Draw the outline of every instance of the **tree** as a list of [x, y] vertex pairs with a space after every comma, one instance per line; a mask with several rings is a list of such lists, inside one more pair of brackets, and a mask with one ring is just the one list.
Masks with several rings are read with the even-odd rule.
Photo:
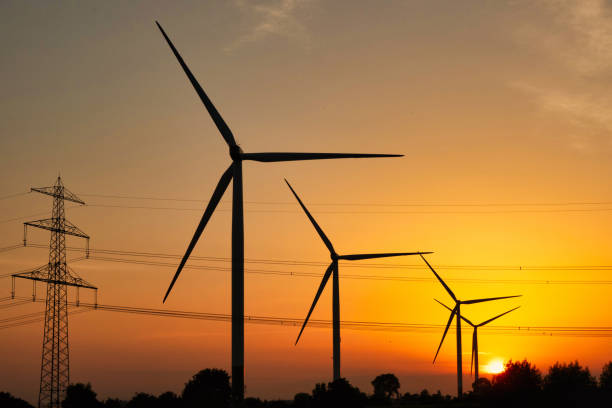
[[312, 396], [306, 393], [297, 393], [296, 395], [295, 393], [293, 405], [296, 408], [309, 408], [312, 406], [312, 402], [313, 398]]
[[126, 404], [127, 408], [153, 408], [157, 407], [158, 400], [155, 396], [145, 393], [136, 393], [132, 399]]
[[599, 378], [599, 384], [601, 389], [606, 392], [612, 393], [612, 360], [606, 364], [602, 367], [602, 372]]
[[0, 392], [0, 407], [5, 408], [35, 408], [24, 400], [19, 398], [13, 397], [10, 393], [4, 392]]
[[492, 386], [491, 381], [488, 379], [484, 377], [480, 377], [479, 379], [472, 384], [474, 394], [481, 395], [485, 395], [491, 392]]
[[181, 398], [171, 391], [168, 391], [161, 394], [157, 398], [157, 408], [176, 408], [181, 407], [182, 402]]
[[231, 396], [230, 377], [224, 370], [218, 369], [205, 369], [194, 375], [185, 385], [182, 395], [185, 408], [199, 408], [205, 405], [212, 408], [226, 408], [230, 406]]
[[511, 406], [516, 406], [520, 404], [529, 406], [538, 404], [539, 394], [541, 393], [542, 379], [540, 371], [533, 365], [526, 360], [514, 362], [511, 359], [505, 366], [505, 371], [492, 377], [492, 392], [491, 399], [500, 405]]
[[360, 391], [357, 387], [353, 387], [346, 379], [341, 378], [327, 384], [327, 388], [323, 383], [316, 385], [313, 391], [313, 406], [326, 408], [347, 407], [356, 408], [365, 407], [367, 400], [366, 395]]
[[119, 399], [109, 398], [102, 403], [102, 407], [105, 408], [121, 408], [123, 407], [128, 404], [126, 402]]
[[244, 399], [244, 402], [243, 407], [246, 408], [261, 408], [266, 407], [266, 403], [260, 399], [258, 398], [252, 397], [248, 397]]
[[597, 385], [595, 378], [590, 373], [587, 367], [582, 368], [577, 361], [567, 364], [558, 362], [551, 367], [543, 382], [543, 388], [546, 395], [550, 401], [554, 401], [559, 406], [584, 406], [595, 397]]
[[93, 391], [90, 383], [85, 384], [81, 383], [74, 384], [70, 384], [66, 389], [66, 395], [61, 404], [63, 408], [96, 408], [101, 405], [97, 398], [97, 394]]
[[400, 384], [398, 378], [393, 374], [390, 373], [386, 374], [382, 374], [376, 377], [371, 383], [374, 388], [374, 395], [378, 397], [382, 397], [386, 399], [390, 399], [394, 395], [399, 398], [399, 394]]

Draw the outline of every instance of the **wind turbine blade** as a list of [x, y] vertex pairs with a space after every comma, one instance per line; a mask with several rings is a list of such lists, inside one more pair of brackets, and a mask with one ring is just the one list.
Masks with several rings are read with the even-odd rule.
[[404, 256], [413, 255], [430, 254], [434, 252], [407, 252], [405, 253], [391, 253], [369, 254], [362, 254], [346, 255], [342, 255], [337, 258], [347, 260], [358, 260], [369, 259], [389, 257]]
[[297, 345], [298, 342], [310, 317], [319, 298], [328, 280], [332, 273], [333, 269], [334, 263], [332, 262], [327, 269], [324, 275], [322, 280], [306, 318], [302, 326], [298, 336], [295, 343]]
[[452, 309], [443, 303], [438, 300], [434, 298], [435, 301], [447, 309], [452, 312], [454, 310]]
[[478, 326], [483, 326], [513, 311], [521, 307], [519, 306], [505, 312], [494, 317], [479, 324]]
[[476, 339], [476, 331], [474, 328], [472, 339], [472, 353], [471, 360], [470, 375], [472, 375], [475, 355], [476, 349], [475, 351]]
[[450, 317], [446, 326], [440, 343], [433, 360], [433, 364], [435, 361], [442, 345], [449, 328], [457, 309], [456, 307], [452, 309]]
[[457, 299], [453, 292], [451, 290], [437, 273], [425, 258], [422, 254], [421, 257], [430, 269], [452, 298], [453, 300], [457, 301]]
[[461, 301], [462, 304], [471, 304], [484, 302], [496, 300], [512, 298], [519, 297], [523, 295], [514, 295], [512, 296], [496, 297], [490, 298], [476, 299], [464, 301]]
[[330, 252], [330, 253], [335, 254], [335, 251], [330, 241], [324, 233], [310, 213], [301, 200], [288, 181], [285, 178], [285, 181], [288, 186], [304, 211], [316, 230], [326, 246]]
[[[461, 319], [473, 327], [475, 326], [472, 322], [463, 316], [461, 314]], [[436, 299], [433, 299], [437, 302], [444, 307], [450, 311], [452, 311], [452, 309], [443, 303]]]
[[250, 160], [262, 162], [273, 162], [294, 161], [311, 160], [330, 159], [353, 158], [363, 158], [386, 157], [403, 157], [403, 155], [395, 154], [380, 154], [336, 153], [308, 153], [276, 152], [267, 152], [263, 153], [245, 153], [241, 156], [243, 160]]
[[233, 165], [231, 165], [223, 174], [218, 184], [215, 189], [198, 226], [184, 256], [181, 261], [163, 299], [164, 303], [182, 270], [185, 264], [203, 231], [229, 184], [233, 175]]
[[213, 120], [227, 144], [231, 147], [236, 146], [236, 143], [233, 134], [219, 113], [198, 82], [169, 38], [159, 23], [156, 20], [156, 23], [161, 32], [184, 71], [188, 78]]

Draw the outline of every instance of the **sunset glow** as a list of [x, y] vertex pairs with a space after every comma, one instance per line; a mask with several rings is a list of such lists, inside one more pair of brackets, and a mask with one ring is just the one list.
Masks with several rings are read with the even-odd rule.
[[503, 372], [505, 368], [505, 366], [504, 361], [500, 358], [496, 358], [492, 360], [489, 363], [483, 367], [485, 371], [486, 372], [490, 374], [498, 374]]
[[[57, 178], [87, 205], [65, 202], [66, 219], [92, 239], [88, 245], [79, 234], [66, 237], [67, 267], [98, 291], [68, 287], [70, 382], [90, 383], [100, 399], [131, 399], [136, 392], [180, 394], [186, 382], [202, 368], [243, 369], [247, 397], [288, 400], [333, 379], [333, 327], [341, 327], [341, 376], [370, 394], [374, 377], [392, 372], [401, 382], [400, 392], [440, 391], [453, 396], [472, 391], [470, 355], [479, 356], [478, 369], [486, 377], [505, 372], [505, 363], [527, 360], [545, 375], [556, 362], [578, 361], [596, 376], [612, 357], [612, 237], [612, 45], [612, 2], [603, 0], [428, 1], [216, 0], [204, 1], [82, 2], [0, 2], [0, 39], [3, 43], [0, 165], [0, 389], [36, 404], [40, 390], [46, 283], [10, 275], [35, 271], [50, 263], [50, 230], [28, 226], [25, 245], [24, 223], [52, 218], [53, 197], [29, 191], [54, 185]], [[401, 157], [265, 162], [256, 152], [330, 152], [405, 155]], [[223, 134], [154, 21], [159, 21], [228, 128]], [[232, 314], [244, 308], [244, 355], [232, 360]], [[193, 250], [165, 302], [164, 296], [188, 247]], [[231, 155], [225, 137], [231, 133], [247, 156]], [[363, 258], [363, 254], [415, 253], [432, 252], [421, 256]], [[199, 228], [211, 197], [221, 194], [209, 220]], [[244, 182], [220, 181], [221, 174], [242, 174]], [[307, 216], [284, 180], [289, 181], [311, 214]], [[316, 296], [318, 301], [297, 344], [297, 337]], [[243, 223], [233, 223], [234, 211], [243, 207]], [[244, 271], [231, 273], [244, 251]], [[335, 274], [325, 276], [331, 260], [339, 261]], [[231, 291], [235, 282], [243, 284], [243, 297]], [[231, 245], [237, 235], [244, 235], [243, 247]], [[449, 321], [454, 306], [461, 316]], [[244, 205], [233, 207], [234, 193]], [[193, 248], [194, 230], [202, 234]]]

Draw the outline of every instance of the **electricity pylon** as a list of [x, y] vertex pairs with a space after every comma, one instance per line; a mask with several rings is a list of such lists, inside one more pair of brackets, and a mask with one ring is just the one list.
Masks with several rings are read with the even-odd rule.
[[69, 381], [68, 313], [67, 290], [68, 285], [78, 288], [97, 289], [68, 268], [66, 261], [66, 234], [87, 239], [87, 257], [89, 246], [89, 236], [65, 218], [64, 201], [69, 201], [84, 205], [83, 201], [63, 186], [59, 176], [55, 185], [50, 187], [32, 188], [31, 191], [42, 193], [53, 197], [53, 207], [52, 218], [37, 220], [24, 223], [24, 247], [26, 243], [26, 234], [28, 226], [44, 229], [51, 232], [49, 259], [49, 263], [30, 272], [14, 274], [13, 278], [20, 278], [32, 280], [35, 288], [36, 281], [47, 282], [45, 318], [42, 353], [41, 375], [38, 408], [59, 408]]

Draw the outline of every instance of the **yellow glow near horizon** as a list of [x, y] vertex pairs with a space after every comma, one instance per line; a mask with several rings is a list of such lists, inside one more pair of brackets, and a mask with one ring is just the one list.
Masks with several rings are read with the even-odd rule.
[[486, 372], [492, 374], [498, 374], [504, 371], [505, 367], [503, 359], [499, 358], [494, 358], [496, 359], [491, 360], [488, 364], [483, 367]]

